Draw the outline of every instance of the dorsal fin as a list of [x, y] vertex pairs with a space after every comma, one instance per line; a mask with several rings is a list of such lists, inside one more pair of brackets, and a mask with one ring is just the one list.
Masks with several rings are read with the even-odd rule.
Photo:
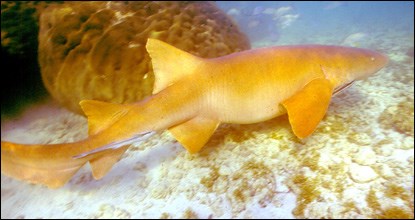
[[179, 49], [159, 40], [149, 38], [147, 42], [146, 48], [152, 60], [153, 71], [155, 75], [155, 81], [154, 85], [153, 94], [157, 93], [172, 84], [176, 82], [185, 76], [193, 73], [197, 67], [203, 60], [203, 58], [200, 58], [189, 53]]
[[79, 103], [88, 119], [88, 134], [91, 135], [98, 133], [102, 130], [110, 126], [121, 117], [127, 113], [129, 109], [128, 106], [120, 104], [110, 103], [100, 101], [92, 100], [83, 100]]

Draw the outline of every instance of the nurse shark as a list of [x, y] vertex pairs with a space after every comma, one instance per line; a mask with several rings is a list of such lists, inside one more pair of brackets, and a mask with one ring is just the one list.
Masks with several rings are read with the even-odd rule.
[[43, 184], [51, 188], [62, 187], [85, 163], [89, 162], [95, 179], [99, 179], [105, 176], [128, 148], [129, 144], [155, 131], [169, 130], [174, 137], [191, 153], [199, 152], [221, 123], [249, 124], [265, 121], [287, 113], [294, 134], [302, 139], [312, 134], [325, 114], [332, 96], [357, 80], [366, 78], [383, 68], [388, 63], [388, 58], [380, 53], [370, 50], [350, 47], [319, 45], [304, 45], [282, 46], [254, 49], [235, 53], [221, 57], [206, 59], [195, 56], [156, 39], [148, 39], [146, 47], [151, 58], [155, 77], [153, 95], [137, 103], [125, 104], [108, 103], [94, 100], [82, 100], [80, 105], [88, 119], [88, 138], [77, 142], [45, 145], [35, 144], [21, 144], [1, 141], [1, 171], [5, 175], [33, 183]]

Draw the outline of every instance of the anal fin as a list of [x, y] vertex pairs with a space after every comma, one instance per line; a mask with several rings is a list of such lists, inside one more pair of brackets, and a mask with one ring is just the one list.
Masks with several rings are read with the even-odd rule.
[[300, 138], [304, 138], [310, 135], [316, 128], [318, 124], [324, 116], [328, 108], [331, 98], [333, 91], [333, 87], [329, 80], [323, 78], [319, 78], [311, 81], [300, 91], [288, 99], [280, 103], [286, 108], [288, 115], [290, 124], [295, 135]]
[[123, 155], [130, 145], [126, 145], [116, 149], [110, 149], [97, 153], [97, 155], [93, 159], [89, 160], [92, 171], [93, 177], [96, 179], [100, 179], [106, 175], [109, 172], [113, 165], [119, 161], [122, 155]]
[[169, 128], [169, 130], [173, 135], [176, 139], [178, 141], [191, 153], [197, 153], [208, 141], [220, 123], [220, 122], [215, 120], [198, 116], [184, 123], [177, 125], [173, 127]]

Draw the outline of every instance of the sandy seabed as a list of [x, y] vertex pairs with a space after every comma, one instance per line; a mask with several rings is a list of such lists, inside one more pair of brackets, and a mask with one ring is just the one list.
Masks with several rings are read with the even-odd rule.
[[[54, 190], [1, 176], [1, 218], [8, 218], [414, 218], [414, 80], [413, 33], [386, 30], [376, 33], [371, 33], [367, 43], [390, 57], [390, 64], [374, 76], [359, 82], [333, 98], [327, 114], [314, 133], [302, 142], [293, 135], [286, 116], [253, 125], [221, 125], [208, 143], [199, 154], [191, 155], [167, 132], [160, 133], [141, 143], [133, 144], [108, 175], [98, 181], [93, 179], [88, 165], [84, 166], [64, 187]], [[29, 108], [18, 118], [1, 121], [1, 139], [23, 143], [54, 143], [71, 142], [87, 137], [87, 124], [86, 119], [65, 110], [50, 100], [46, 100]], [[318, 43], [329, 42], [335, 35], [324, 38], [315, 38]], [[269, 42], [258, 42], [254, 47], [269, 46]], [[412, 47], [412, 55], [408, 52]]]

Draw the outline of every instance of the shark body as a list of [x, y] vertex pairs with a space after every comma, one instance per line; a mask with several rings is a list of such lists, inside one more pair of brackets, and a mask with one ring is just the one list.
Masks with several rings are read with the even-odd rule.
[[142, 101], [130, 104], [116, 104], [90, 100], [84, 100], [79, 103], [88, 119], [89, 135], [87, 139], [72, 143], [45, 145], [27, 145], [1, 141], [1, 169], [3, 174], [22, 180], [46, 185], [51, 188], [62, 187], [85, 163], [90, 162], [94, 178], [99, 179], [106, 174], [128, 148], [126, 140], [132, 140], [136, 137], [150, 132], [168, 129], [179, 142], [191, 153], [196, 153], [205, 145], [220, 123], [229, 123], [246, 124], [264, 121], [287, 113], [294, 133], [298, 138], [305, 138], [313, 132], [327, 111], [332, 95], [357, 80], [367, 77], [384, 67], [388, 60], [384, 55], [370, 50], [346, 47], [316, 45], [282, 46], [251, 50], [211, 59], [203, 59], [187, 53], [159, 40], [148, 39], [147, 50], [151, 56], [155, 78], [153, 95]]

